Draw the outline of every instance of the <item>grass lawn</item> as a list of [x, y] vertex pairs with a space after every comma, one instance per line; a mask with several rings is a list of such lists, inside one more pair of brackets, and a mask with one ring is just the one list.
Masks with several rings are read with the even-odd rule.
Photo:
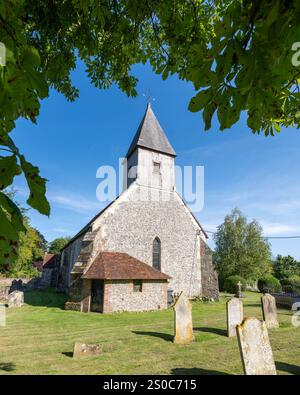
[[[103, 315], [95, 313], [87, 314], [63, 310], [65, 296], [50, 290], [46, 292], [29, 292], [25, 294], [25, 305], [21, 308], [6, 309], [7, 315], [7, 327], [0, 327], [0, 374], [243, 374], [237, 340], [226, 338], [226, 313], [225, 304], [229, 295], [222, 295], [220, 303], [193, 303], [193, 322], [196, 342], [185, 346], [172, 344], [173, 330], [173, 310], [142, 313], [126, 313]], [[293, 327], [291, 323], [291, 311], [279, 309], [278, 313], [280, 328], [269, 331], [272, 346], [278, 374], [300, 374], [300, 327]], [[104, 353], [98, 356], [83, 357], [76, 360], [72, 359], [73, 345], [75, 341], [90, 343], [101, 343]], [[261, 319], [260, 293], [247, 293], [244, 302], [245, 316], [255, 316]]]

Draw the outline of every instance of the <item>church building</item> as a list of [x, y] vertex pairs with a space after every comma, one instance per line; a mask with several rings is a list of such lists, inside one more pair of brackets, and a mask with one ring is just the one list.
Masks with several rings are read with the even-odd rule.
[[175, 160], [176, 154], [154, 114], [149, 103], [146, 111], [127, 153], [125, 163], [125, 187], [123, 193], [98, 214], [78, 233], [70, 241], [62, 250], [57, 265], [52, 274], [56, 279], [57, 289], [68, 293], [69, 299], [65, 308], [86, 312], [94, 311], [103, 313], [121, 311], [143, 311], [167, 308], [170, 297], [183, 291], [189, 298], [203, 297], [218, 300], [218, 280], [213, 266], [211, 249], [206, 245], [207, 234], [175, 189]]

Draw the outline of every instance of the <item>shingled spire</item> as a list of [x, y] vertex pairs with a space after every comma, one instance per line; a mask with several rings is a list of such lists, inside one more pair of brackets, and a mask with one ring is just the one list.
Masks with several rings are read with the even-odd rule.
[[147, 149], [175, 157], [176, 153], [171, 145], [158, 121], [152, 110], [150, 103], [148, 103], [146, 111], [127, 153], [126, 158], [129, 158], [138, 146], [139, 147]]

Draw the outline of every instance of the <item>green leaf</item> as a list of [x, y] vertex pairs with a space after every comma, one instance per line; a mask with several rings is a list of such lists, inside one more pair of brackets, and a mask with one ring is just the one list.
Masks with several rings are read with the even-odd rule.
[[48, 95], [48, 86], [44, 77], [41, 73], [33, 70], [33, 71], [30, 72], [29, 77], [34, 89], [38, 92], [38, 95], [40, 99], [43, 99], [47, 97]]
[[222, 105], [219, 105], [217, 112], [218, 119], [220, 123], [220, 130], [225, 130], [223, 129], [227, 128], [227, 110], [225, 106], [225, 104], [220, 104]]
[[45, 196], [46, 190], [46, 179], [40, 177], [38, 167], [33, 166], [32, 164], [26, 161], [24, 156], [20, 154], [20, 160], [22, 169], [25, 175], [28, 186], [30, 190], [30, 195], [27, 202], [30, 206], [36, 209], [41, 213], [49, 216], [50, 212], [50, 206], [48, 201]]
[[278, 123], [274, 123], [274, 125], [273, 126], [277, 133], [278, 131], [278, 134], [281, 130], [281, 128], [279, 124]]
[[17, 230], [13, 227], [13, 225], [9, 219], [7, 213], [0, 207], [0, 236], [2, 239], [4, 238], [10, 242], [13, 242], [18, 240], [18, 234]]
[[204, 109], [202, 114], [205, 125], [205, 131], [209, 130], [211, 127], [211, 121], [214, 113], [217, 107], [216, 103], [212, 102], [213, 103], [208, 104]]
[[22, 57], [22, 64], [25, 69], [32, 69], [38, 67], [40, 64], [40, 56], [38, 51], [36, 48], [29, 46], [31, 47], [27, 46], [29, 47], [25, 47]]
[[17, 251], [20, 234], [20, 232], [25, 232], [26, 230], [23, 223], [23, 218], [21, 213], [19, 209], [11, 199], [2, 192], [0, 192], [0, 268], [3, 268], [4, 265], [9, 266], [13, 260], [17, 257]]
[[275, 22], [278, 17], [279, 7], [280, 0], [276, 0], [273, 5], [270, 9], [267, 17], [264, 22], [265, 24], [270, 25]]
[[206, 89], [208, 90], [201, 91], [195, 96], [191, 99], [189, 106], [189, 110], [192, 112], [196, 112], [200, 110], [205, 107], [206, 104], [211, 100], [212, 96], [212, 92], [210, 89]]
[[0, 129], [0, 145], [1, 145], [5, 146], [9, 148], [13, 151], [18, 154], [18, 149], [11, 138], [10, 137], [6, 132], [2, 133]]
[[15, 176], [20, 174], [21, 170], [17, 163], [17, 159], [16, 155], [12, 155], [6, 157], [0, 158], [0, 190], [2, 190], [11, 184], [12, 184], [13, 180]]
[[13, 225], [16, 232], [23, 232], [27, 229], [24, 226], [23, 221], [23, 217], [21, 212], [19, 208], [5, 193], [1, 192], [0, 193], [0, 207], [3, 209]]

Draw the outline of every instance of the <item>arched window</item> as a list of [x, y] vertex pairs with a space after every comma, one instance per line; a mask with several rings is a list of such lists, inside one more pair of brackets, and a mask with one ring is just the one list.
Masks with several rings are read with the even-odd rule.
[[156, 237], [153, 242], [153, 267], [158, 270], [161, 270], [161, 242], [159, 238], [157, 237]]

